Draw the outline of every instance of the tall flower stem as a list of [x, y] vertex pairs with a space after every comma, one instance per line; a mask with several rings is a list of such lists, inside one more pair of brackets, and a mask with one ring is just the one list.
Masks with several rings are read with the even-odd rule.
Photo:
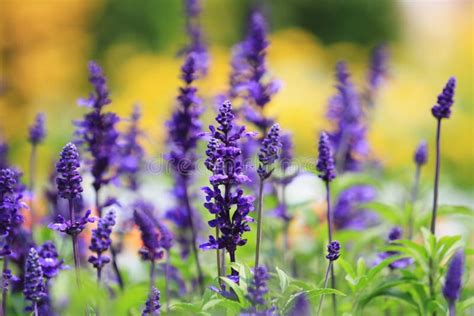
[[[8, 289], [7, 287], [3, 287], [2, 292], [2, 315], [6, 316], [7, 303], [8, 295]], [[8, 269], [9, 263], [9, 258], [6, 256], [4, 256], [3, 263], [3, 267], [2, 280], [4, 284], [6, 283], [4, 277], [5, 279], [5, 273]]]
[[420, 179], [421, 167], [419, 164], [416, 164], [416, 168], [415, 175], [414, 183], [412, 191], [412, 203], [411, 207], [409, 211], [408, 222], [408, 238], [411, 240], [413, 237], [414, 223], [413, 224], [414, 218], [414, 206], [418, 196], [419, 184]]
[[261, 244], [262, 234], [262, 212], [263, 196], [263, 192], [264, 180], [260, 178], [259, 189], [259, 195], [257, 209], [257, 238], [256, 243], [255, 264], [255, 268], [259, 267], [259, 257]]
[[155, 271], [155, 259], [151, 259], [150, 274], [150, 290], [154, 287], [156, 282], [155, 281], [156, 276]]
[[[437, 122], [436, 143], [436, 149], [435, 172], [435, 177], [433, 201], [433, 206], [431, 224], [430, 230], [433, 235], [436, 236], [436, 222], [438, 202], [438, 187], [439, 183], [440, 161], [440, 146], [441, 124], [441, 118], [438, 118]], [[435, 289], [434, 280], [435, 276], [434, 273], [434, 269], [433, 254], [429, 260], [429, 290], [431, 299], [435, 299]], [[433, 312], [432, 316], [436, 316], [436, 312]]]
[[36, 214], [33, 206], [34, 196], [35, 182], [36, 170], [36, 166], [37, 146], [34, 144], [32, 144], [30, 158], [29, 166], [30, 176], [29, 182], [30, 202], [29, 200], [30, 211], [32, 218], [32, 229], [34, 228], [33, 227], [36, 222]]
[[456, 311], [455, 304], [456, 303], [452, 302], [450, 303], [449, 304], [449, 316], [456, 316]]
[[170, 253], [168, 250], [165, 266], [165, 282], [166, 302], [166, 310], [168, 314], [170, 311], [170, 280], [169, 276], [170, 258]]
[[[325, 276], [324, 284], [324, 288], [327, 288], [327, 285], [329, 278], [330, 271], [332, 271], [332, 261], [330, 261], [327, 268]], [[320, 314], [321, 308], [323, 303], [324, 295], [321, 295], [319, 304], [317, 314], [319, 316]]]
[[34, 316], [39, 316], [38, 310], [38, 306], [37, 302], [34, 302], [33, 306], [34, 304]]
[[431, 225], [431, 232], [434, 236], [436, 233], [436, 222], [438, 203], [438, 189], [439, 183], [440, 161], [440, 145], [441, 123], [441, 119], [438, 118], [437, 122], [436, 143], [436, 154], [435, 171], [434, 190], [433, 201], [433, 205]]
[[[333, 227], [331, 209], [330, 185], [329, 181], [325, 181], [326, 189], [327, 214], [328, 232], [329, 243], [333, 242]], [[334, 290], [336, 287], [336, 281], [334, 271], [334, 269], [330, 268], [331, 274], [331, 286]], [[332, 294], [332, 299], [334, 315], [337, 315], [337, 305], [336, 298], [335, 294]]]
[[[77, 249], [77, 236], [74, 234], [72, 234], [71, 237], [73, 254], [73, 258], [74, 262], [76, 279], [77, 285], [81, 284], [80, 283], [79, 272], [79, 259]], [[68, 199], [69, 209], [69, 215], [71, 223], [72, 224], [75, 220], [75, 216], [73, 200], [72, 199]]]
[[201, 293], [204, 293], [204, 280], [198, 252], [196, 242], [197, 244], [197, 239], [196, 228], [194, 223], [191, 205], [189, 199], [188, 188], [187, 182], [185, 182], [184, 187], [184, 201], [187, 211], [188, 221], [190, 225], [192, 241], [192, 249], [195, 261], [197, 273], [198, 273], [198, 282], [200, 287]]
[[[222, 276], [221, 265], [221, 253], [220, 249], [217, 248], [216, 251], [216, 260], [218, 276], [218, 281], [220, 285], [220, 277]], [[219, 238], [220, 234], [218, 225], [217, 224], [215, 230], [216, 234], [216, 238]], [[217, 214], [215, 217], [217, 221]]]
[[[113, 244], [110, 245], [110, 249], [112, 260], [112, 266], [118, 282], [120, 289], [124, 290], [124, 282], [118, 265], [117, 256], [117, 252]], [[100, 218], [102, 218], [102, 208], [100, 205], [100, 189], [96, 188], [95, 189], [95, 202], [96, 210]]]

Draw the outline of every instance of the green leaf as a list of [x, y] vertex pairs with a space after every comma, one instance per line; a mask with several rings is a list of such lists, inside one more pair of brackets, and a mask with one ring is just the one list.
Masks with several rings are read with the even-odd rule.
[[474, 296], [472, 296], [463, 301], [459, 303], [458, 302], [457, 308], [459, 312], [461, 312], [465, 310], [474, 306]]
[[181, 303], [176, 303], [170, 306], [170, 310], [174, 311], [187, 312], [194, 314], [201, 312], [201, 308], [195, 304], [190, 303], [180, 302]]
[[403, 214], [402, 210], [395, 206], [378, 202], [371, 202], [363, 205], [363, 207], [371, 210], [377, 213], [381, 216], [386, 219], [391, 223], [397, 225], [402, 224], [403, 220]]
[[365, 259], [362, 257], [360, 257], [357, 262], [357, 276], [360, 277], [364, 276], [366, 272], [366, 266]]
[[346, 260], [341, 257], [342, 258], [339, 258], [337, 262], [340, 267], [352, 278], [354, 279], [356, 278], [356, 274], [352, 267], [351, 266]]
[[440, 262], [444, 259], [446, 255], [453, 251], [453, 248], [458, 247], [457, 243], [461, 240], [461, 236], [457, 235], [455, 236], [443, 236], [438, 242], [437, 257], [438, 255], [438, 262]]
[[285, 292], [290, 282], [290, 279], [288, 275], [282, 270], [277, 267], [276, 266], [276, 270], [279, 278], [281, 292]]
[[312, 290], [306, 291], [307, 298], [310, 299], [323, 295], [333, 294], [342, 296], [346, 296], [346, 294], [338, 290], [329, 288], [318, 288]]
[[402, 258], [403, 258], [403, 256], [395, 255], [387, 258], [383, 260], [378, 264], [369, 270], [366, 276], [368, 282], [371, 282], [381, 271], [392, 263]]
[[234, 291], [241, 305], [245, 304], [247, 301], [245, 298], [245, 294], [243, 290], [234, 282], [228, 278], [226, 277], [221, 277], [221, 280]]
[[366, 297], [359, 302], [359, 308], [362, 310], [374, 299], [382, 296], [394, 298], [406, 303], [413, 308], [413, 309], [418, 310], [418, 305], [410, 294], [405, 292], [392, 289], [382, 289], [384, 290], [377, 291]]
[[223, 302], [226, 299], [220, 298], [216, 299], [213, 299], [209, 301], [202, 306], [202, 310], [206, 311], [213, 308]]

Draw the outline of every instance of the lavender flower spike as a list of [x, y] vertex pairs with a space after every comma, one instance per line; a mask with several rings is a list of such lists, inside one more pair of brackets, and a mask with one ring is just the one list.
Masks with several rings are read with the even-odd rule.
[[262, 142], [262, 146], [258, 155], [259, 161], [260, 163], [257, 171], [259, 175], [261, 180], [267, 179], [272, 173], [273, 169], [268, 170], [279, 157], [280, 150], [282, 145], [280, 141], [280, 128], [278, 124], [274, 124], [271, 128], [269, 132], [263, 140]]
[[270, 278], [267, 271], [266, 267], [262, 266], [254, 268], [254, 274], [251, 283], [248, 288], [248, 292], [247, 299], [251, 302], [252, 306], [249, 310], [245, 311], [249, 314], [243, 314], [246, 315], [273, 315], [273, 308], [263, 310], [259, 307], [265, 307], [266, 303], [265, 296], [269, 291], [267, 283]]
[[415, 163], [420, 166], [426, 164], [428, 157], [428, 148], [427, 143], [426, 141], [422, 141], [418, 146], [415, 152], [414, 159]]
[[200, 0], [185, 0], [185, 6], [186, 28], [187, 34], [189, 38], [190, 42], [180, 53], [188, 54], [190, 53], [194, 53], [196, 57], [197, 69], [199, 74], [206, 75], [208, 70], [209, 62], [209, 55], [207, 49], [206, 43], [203, 39], [202, 30], [199, 19], [201, 11]]
[[161, 309], [160, 300], [160, 291], [156, 289], [157, 288], [153, 286], [151, 290], [151, 292], [146, 302], [145, 307], [142, 313], [142, 316], [151, 315], [160, 315], [160, 307]]
[[432, 107], [432, 113], [434, 117], [440, 120], [444, 118], [449, 118], [451, 114], [451, 107], [454, 102], [454, 97], [456, 85], [456, 77], [451, 77], [446, 84], [442, 92], [437, 99], [437, 104]]
[[336, 174], [333, 157], [328, 135], [323, 131], [320, 136], [319, 145], [319, 156], [318, 161], [316, 166], [318, 171], [320, 172], [319, 177], [325, 181], [325, 182], [329, 182], [333, 180], [336, 176]]
[[34, 315], [38, 315], [38, 305], [47, 297], [47, 293], [45, 291], [43, 277], [43, 272], [40, 263], [40, 259], [37, 251], [32, 247], [29, 252], [28, 257], [26, 262], [25, 273], [24, 288], [23, 292], [26, 300], [32, 301], [32, 306], [28, 308], [33, 311]]
[[58, 176], [56, 180], [58, 192], [61, 197], [68, 200], [74, 200], [80, 198], [83, 191], [82, 184], [81, 186], [82, 178], [78, 171], [80, 165], [79, 154], [77, 149], [75, 145], [69, 142], [63, 149], [60, 155], [60, 159], [56, 165], [56, 169], [58, 173]]
[[329, 243], [327, 247], [328, 253], [326, 257], [329, 261], [334, 261], [338, 259], [340, 255], [340, 243], [337, 241], [333, 241]]
[[30, 143], [34, 146], [35, 146], [41, 143], [44, 139], [46, 135], [45, 126], [44, 128], [45, 121], [45, 117], [44, 113], [38, 113], [36, 116], [34, 124], [30, 126], [29, 131], [29, 137], [28, 139]]
[[98, 223], [97, 228], [92, 231], [92, 236], [91, 243], [89, 247], [90, 250], [95, 253], [95, 255], [91, 255], [88, 260], [97, 270], [97, 274], [98, 280], [100, 283], [101, 276], [101, 272], [103, 268], [106, 264], [110, 262], [110, 258], [102, 254], [110, 248], [112, 241], [110, 237], [112, 229], [115, 224], [115, 213], [112, 209], [102, 218], [100, 218]]
[[374, 100], [374, 96], [379, 88], [382, 84], [386, 78], [388, 74], [388, 60], [389, 58], [386, 45], [382, 44], [375, 47], [372, 51], [370, 63], [369, 70], [367, 77], [367, 87], [366, 96], [369, 106], [373, 106]]
[[450, 262], [445, 278], [445, 282], [444, 286], [442, 290], [443, 294], [449, 305], [449, 316], [455, 316], [455, 303], [459, 298], [461, 292], [462, 282], [462, 278], [464, 267], [464, 255], [462, 250], [458, 250], [453, 256]]
[[[226, 101], [221, 105], [216, 119], [219, 127], [210, 126], [211, 138], [206, 152], [207, 158], [205, 162], [206, 167], [213, 173], [209, 179], [211, 186], [202, 189], [206, 194], [206, 201], [204, 205], [215, 218], [209, 221], [209, 225], [216, 229], [216, 237], [210, 236], [208, 242], [199, 246], [203, 249], [226, 249], [229, 254], [231, 263], [236, 261], [235, 254], [237, 247], [245, 245], [247, 240], [242, 237], [245, 232], [250, 231], [248, 223], [254, 220], [248, 214], [252, 211], [254, 198], [250, 196], [245, 196], [240, 184], [250, 181], [248, 177], [242, 171], [241, 152], [239, 142], [245, 130], [245, 126], [241, 127], [234, 125], [235, 116], [230, 102]], [[232, 275], [234, 279], [238, 279], [238, 271], [232, 268]]]

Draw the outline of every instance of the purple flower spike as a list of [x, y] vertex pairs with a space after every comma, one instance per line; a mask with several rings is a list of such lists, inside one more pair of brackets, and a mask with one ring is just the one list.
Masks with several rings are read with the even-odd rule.
[[389, 58], [386, 45], [381, 44], [375, 47], [372, 52], [369, 71], [367, 80], [370, 90], [375, 90], [380, 87], [384, 80], [387, 76], [388, 72], [388, 68], [387, 64]]
[[53, 278], [57, 276], [60, 270], [65, 269], [64, 263], [64, 259], [59, 259], [59, 255], [53, 242], [51, 241], [47, 241], [38, 248], [39, 262], [43, 272], [44, 277], [48, 280]]
[[138, 176], [141, 166], [143, 163], [144, 151], [138, 140], [144, 133], [139, 127], [139, 121], [141, 117], [140, 106], [135, 105], [129, 120], [130, 124], [127, 131], [123, 135], [120, 144], [120, 163], [118, 169], [118, 174], [125, 179], [125, 185], [133, 191], [137, 190], [139, 186], [139, 181]]
[[41, 143], [44, 139], [46, 135], [46, 133], [44, 125], [45, 121], [45, 117], [44, 113], [38, 113], [36, 116], [34, 124], [29, 128], [29, 142], [33, 145], [37, 145]]
[[[212, 186], [203, 188], [206, 195], [206, 201], [204, 205], [216, 218], [208, 222], [211, 227], [217, 227], [221, 233], [218, 239], [211, 235], [208, 242], [201, 245], [201, 249], [226, 249], [229, 253], [231, 261], [235, 263], [235, 252], [238, 246], [246, 244], [247, 240], [242, 238], [243, 233], [251, 230], [248, 223], [254, 220], [248, 214], [252, 211], [254, 198], [250, 196], [245, 196], [240, 184], [248, 182], [250, 178], [243, 174], [239, 142], [246, 128], [234, 125], [235, 116], [230, 102], [226, 101], [221, 105], [216, 119], [218, 127], [210, 126], [211, 138], [206, 152], [207, 158], [204, 165], [213, 173], [209, 179]], [[238, 271], [232, 270], [232, 275], [237, 277]]]
[[4, 195], [9, 193], [13, 193], [16, 186], [16, 175], [14, 171], [10, 169], [1, 169], [0, 172], [0, 195]]
[[414, 158], [415, 163], [420, 166], [426, 164], [428, 156], [428, 148], [427, 143], [426, 141], [422, 141], [418, 146], [415, 153]]
[[369, 151], [369, 147], [366, 138], [366, 127], [363, 120], [364, 116], [360, 103], [359, 96], [353, 84], [350, 79], [350, 75], [345, 62], [339, 62], [336, 66], [337, 93], [330, 99], [327, 116], [334, 126], [334, 130], [328, 134], [334, 154], [337, 168], [338, 171], [357, 171], [361, 169], [361, 164], [363, 160], [367, 155]]
[[332, 181], [336, 176], [336, 174], [333, 157], [332, 156], [332, 151], [330, 147], [328, 135], [323, 131], [320, 136], [319, 145], [318, 147], [319, 151], [319, 156], [317, 164], [317, 170], [320, 172], [319, 177], [325, 181], [328, 182]]
[[26, 261], [25, 271], [24, 288], [23, 292], [26, 300], [31, 301], [33, 305], [36, 305], [48, 297], [44, 286], [43, 276], [43, 272], [40, 263], [40, 258], [37, 252], [34, 248], [31, 248], [29, 252], [28, 257]]
[[160, 291], [155, 288], [157, 287], [152, 287], [151, 292], [145, 304], [145, 307], [142, 313], [142, 316], [151, 315], [160, 315], [160, 307], [161, 309], [160, 300]]
[[273, 173], [273, 169], [268, 170], [278, 158], [280, 153], [281, 147], [282, 145], [280, 141], [280, 128], [278, 124], [274, 124], [271, 128], [269, 132], [263, 140], [262, 142], [262, 146], [258, 155], [259, 161], [260, 163], [257, 171], [259, 175], [262, 180], [267, 178]]
[[248, 289], [248, 298], [252, 304], [255, 308], [259, 305], [265, 305], [265, 300], [264, 296], [268, 293], [267, 281], [269, 280], [269, 276], [267, 270], [264, 266], [260, 266], [255, 269], [253, 279], [251, 284]]
[[449, 118], [451, 114], [451, 107], [454, 102], [454, 97], [456, 85], [456, 77], [451, 77], [446, 84], [442, 92], [437, 99], [437, 104], [432, 107], [432, 113], [434, 117], [438, 119]]
[[161, 259], [164, 255], [163, 250], [161, 243], [161, 235], [154, 225], [153, 220], [149, 218], [149, 216], [142, 212], [135, 210], [134, 213], [134, 218], [135, 222], [138, 226], [141, 232], [141, 237], [143, 245], [139, 252], [143, 260], [148, 260], [152, 261]]
[[455, 301], [458, 300], [461, 292], [462, 282], [462, 277], [464, 269], [464, 255], [462, 250], [458, 250], [453, 256], [450, 262], [445, 278], [445, 283], [442, 291], [445, 298], [449, 304], [454, 304]]
[[91, 255], [88, 260], [89, 264], [90, 263], [99, 271], [108, 263], [110, 262], [110, 258], [102, 254], [108, 250], [112, 243], [110, 236], [112, 232], [112, 229], [115, 224], [115, 212], [111, 210], [104, 217], [99, 219], [98, 224], [96, 229], [92, 230], [92, 236], [91, 243], [89, 247], [90, 250], [95, 253], [95, 255]]
[[77, 128], [75, 134], [77, 137], [77, 143], [84, 146], [90, 153], [92, 159], [88, 160], [91, 168], [91, 172], [94, 179], [93, 184], [94, 189], [97, 191], [105, 184], [114, 179], [117, 175], [110, 170], [117, 157], [119, 150], [117, 141], [119, 136], [116, 126], [120, 119], [116, 114], [109, 112], [103, 113], [103, 107], [111, 102], [105, 76], [100, 66], [94, 62], [89, 62], [89, 69], [90, 74], [89, 81], [93, 86], [95, 91], [87, 100], [79, 100], [79, 105], [84, 105], [90, 107], [91, 111], [85, 115], [83, 120], [74, 122]]
[[[4, 237], [9, 236], [8, 242], [14, 239], [11, 232], [22, 223], [24, 219], [19, 210], [24, 207], [23, 203], [21, 201], [22, 195], [18, 192], [19, 188], [17, 181], [19, 177], [17, 173], [10, 169], [1, 169], [0, 172], [0, 236]], [[8, 244], [4, 244], [2, 252], [6, 255], [9, 255]]]
[[340, 255], [340, 251], [341, 247], [339, 242], [337, 241], [333, 241], [329, 243], [327, 247], [328, 253], [326, 256], [326, 258], [330, 261], [334, 261], [338, 259]]
[[188, 54], [192, 53], [195, 54], [197, 71], [201, 75], [206, 75], [208, 70], [209, 62], [209, 55], [207, 50], [207, 46], [204, 40], [200, 23], [199, 19], [200, 19], [201, 8], [199, 0], [185, 0], [185, 7], [186, 29], [190, 42], [185, 48], [181, 50], [180, 54]]
[[58, 173], [58, 176], [56, 180], [59, 195], [63, 198], [68, 200], [72, 200], [80, 198], [83, 190], [81, 185], [82, 179], [78, 171], [78, 169], [80, 166], [79, 154], [75, 145], [69, 142], [63, 149], [60, 155], [60, 159], [56, 165], [56, 169]]

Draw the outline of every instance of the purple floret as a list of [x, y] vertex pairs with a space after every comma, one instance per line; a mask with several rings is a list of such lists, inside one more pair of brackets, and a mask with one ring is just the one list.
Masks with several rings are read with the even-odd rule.
[[448, 269], [446, 273], [445, 279], [445, 283], [442, 291], [445, 298], [449, 303], [453, 304], [457, 300], [458, 300], [461, 292], [462, 282], [462, 278], [464, 270], [464, 255], [462, 250], [458, 250], [453, 256], [449, 264]]
[[320, 136], [318, 150], [319, 148], [319, 154], [318, 161], [316, 167], [319, 172], [320, 172], [319, 177], [327, 182], [332, 181], [336, 176], [336, 174], [333, 157], [331, 147], [330, 149], [329, 139], [328, 135], [323, 131]]
[[44, 128], [45, 121], [45, 117], [44, 113], [38, 113], [35, 118], [35, 120], [34, 124], [30, 126], [29, 131], [29, 137], [28, 139], [31, 144], [35, 146], [36, 145], [40, 144], [44, 139], [46, 135], [45, 126]]

